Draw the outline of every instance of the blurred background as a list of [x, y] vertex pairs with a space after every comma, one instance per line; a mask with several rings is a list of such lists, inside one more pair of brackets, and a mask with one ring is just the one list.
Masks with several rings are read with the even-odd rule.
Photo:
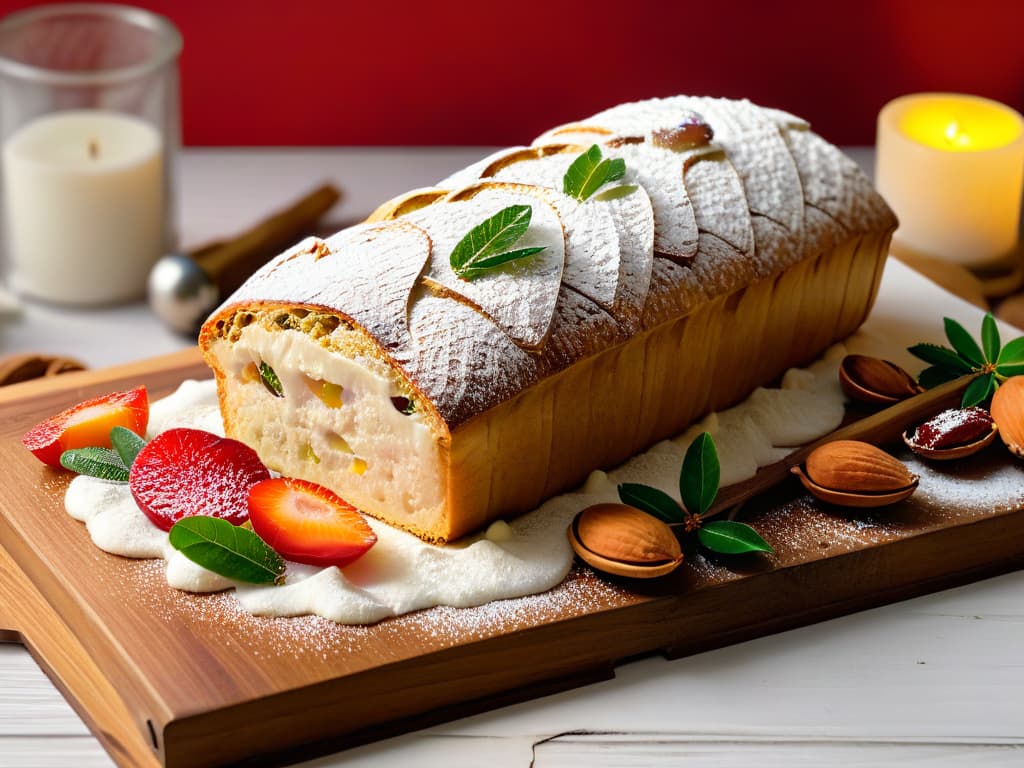
[[[358, 2], [331, 0], [132, 0], [173, 20], [186, 41], [181, 59], [183, 139], [187, 146], [377, 145], [502, 145], [526, 143], [542, 130], [623, 101], [675, 93], [743, 97], [806, 117], [828, 140], [845, 145], [873, 143], [877, 111], [900, 93], [934, 90], [962, 91], [990, 97], [1024, 111], [1024, 3], [1019, 0], [870, 0], [863, 2], [702, 2], [510, 0], [484, 3]], [[0, 0], [0, 15], [39, 3]]]

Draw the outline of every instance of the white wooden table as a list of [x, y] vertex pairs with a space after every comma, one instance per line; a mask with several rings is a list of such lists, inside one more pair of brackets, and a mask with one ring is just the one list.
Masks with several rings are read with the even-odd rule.
[[[651, 658], [622, 665], [614, 680], [510, 707], [313, 761], [307, 765], [498, 766], [721, 766], [754, 764], [759, 766], [1024, 765], [1024, 571], [676, 661]], [[181, 161], [182, 243], [187, 248], [240, 230], [326, 179], [344, 187], [346, 196], [330, 218], [346, 222], [366, 214], [376, 203], [409, 188], [428, 184], [482, 155], [482, 149], [189, 150]], [[0, 644], [0, 768], [55, 766], [109, 766], [111, 761], [21, 646]], [[77, 311], [27, 303], [20, 315], [0, 321], [0, 352], [41, 351], [77, 356], [94, 368], [172, 351], [191, 342], [163, 329], [143, 304], [98, 311]], [[870, 152], [855, 154], [867, 164]]]

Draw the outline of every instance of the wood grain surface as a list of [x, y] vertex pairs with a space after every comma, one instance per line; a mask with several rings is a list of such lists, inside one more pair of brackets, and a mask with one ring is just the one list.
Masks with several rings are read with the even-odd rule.
[[0, 543], [10, 558], [0, 560], [2, 629], [16, 632], [119, 764], [216, 765], [256, 756], [266, 762], [285, 762], [607, 676], [619, 660], [647, 653], [684, 655], [1020, 567], [1024, 562], [1023, 470], [1000, 449], [964, 462], [956, 473], [914, 464], [924, 478], [918, 495], [886, 513], [853, 513], [820, 507], [789, 485], [747, 506], [744, 515], [775, 545], [777, 554], [716, 561], [693, 555], [678, 573], [651, 586], [607, 581], [579, 568], [553, 593], [471, 609], [434, 609], [364, 627], [341, 627], [317, 618], [259, 619], [240, 612], [230, 595], [197, 596], [180, 593], [166, 586], [159, 561], [136, 561], [105, 554], [92, 545], [83, 526], [63, 513], [62, 492], [68, 477], [39, 465], [20, 445], [20, 435], [37, 420], [88, 396], [145, 382], [156, 398], [187, 377], [207, 375], [196, 351], [189, 351], [116, 369], [69, 374], [56, 379], [15, 385], [0, 392], [0, 459], [9, 470], [0, 478]]

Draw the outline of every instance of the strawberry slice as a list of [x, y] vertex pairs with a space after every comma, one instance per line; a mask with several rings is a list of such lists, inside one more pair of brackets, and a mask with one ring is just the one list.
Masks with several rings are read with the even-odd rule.
[[196, 429], [176, 428], [163, 432], [143, 447], [134, 460], [129, 476], [129, 487], [137, 505], [157, 527], [168, 531], [180, 518], [197, 515], [206, 515], [225, 519], [236, 525], [243, 524], [248, 517], [248, 496], [251, 485], [268, 478], [270, 474], [253, 449], [241, 442]]
[[285, 558], [295, 562], [324, 566], [345, 566], [361, 556], [375, 544], [377, 537], [358, 510], [328, 489], [315, 483], [286, 477], [258, 482], [249, 491], [249, 516], [254, 531], [269, 545]]
[[141, 436], [145, 434], [149, 416], [148, 396], [144, 385], [131, 390], [114, 392], [82, 402], [36, 425], [23, 436], [22, 442], [38, 459], [49, 466], [60, 467], [60, 456], [65, 450], [95, 446], [111, 447], [110, 432], [113, 427], [122, 426]]

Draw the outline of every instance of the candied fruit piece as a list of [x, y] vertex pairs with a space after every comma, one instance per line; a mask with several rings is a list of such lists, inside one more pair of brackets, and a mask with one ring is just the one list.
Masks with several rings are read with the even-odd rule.
[[968, 408], [946, 410], [916, 428], [913, 441], [916, 445], [930, 449], [940, 449], [969, 444], [985, 436], [992, 428], [993, 421], [989, 413], [983, 408], [975, 406]]

